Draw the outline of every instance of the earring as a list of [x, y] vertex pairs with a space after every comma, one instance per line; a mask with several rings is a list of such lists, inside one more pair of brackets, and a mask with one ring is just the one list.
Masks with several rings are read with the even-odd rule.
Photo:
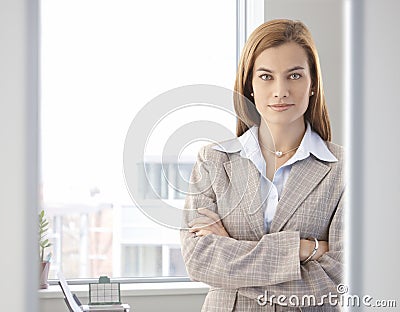
[[314, 94], [314, 91], [311, 91], [311, 96], [315, 95]]
[[254, 97], [254, 93], [252, 91], [251, 96]]

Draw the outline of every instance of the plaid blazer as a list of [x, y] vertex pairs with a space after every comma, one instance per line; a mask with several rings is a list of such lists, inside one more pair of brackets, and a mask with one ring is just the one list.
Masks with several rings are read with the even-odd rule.
[[[189, 192], [186, 198], [181, 235], [182, 253], [190, 279], [206, 283], [211, 286], [201, 311], [341, 311], [340, 307], [328, 304], [326, 296], [330, 293], [337, 294], [337, 285], [343, 281], [343, 207], [344, 175], [343, 152], [340, 146], [327, 142], [327, 146], [339, 162], [323, 162], [310, 155], [307, 159], [294, 163], [282, 193], [268, 235], [264, 231], [264, 219], [260, 193], [260, 174], [251, 161], [242, 157], [237, 153], [229, 154], [215, 150], [210, 144], [200, 150], [197, 161], [192, 171]], [[219, 214], [230, 237], [224, 237], [212, 234], [202, 237], [196, 237], [187, 231], [187, 223], [200, 215], [196, 209], [201, 207], [205, 207]], [[318, 259], [301, 266], [299, 259], [300, 238], [312, 237], [329, 242], [329, 251]], [[263, 300], [267, 304], [262, 306], [257, 303], [257, 297], [264, 295]], [[293, 301], [289, 302], [291, 295]]]

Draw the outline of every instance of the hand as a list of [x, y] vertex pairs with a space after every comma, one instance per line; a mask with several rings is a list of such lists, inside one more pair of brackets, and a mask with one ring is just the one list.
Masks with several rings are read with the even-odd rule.
[[221, 236], [230, 237], [228, 233], [225, 229], [218, 214], [206, 208], [199, 208], [198, 213], [204, 215], [191, 221], [189, 224], [190, 227], [189, 232], [194, 233], [198, 237], [205, 236], [211, 234], [213, 234]]
[[[306, 259], [312, 252], [314, 248], [315, 244], [314, 240], [301, 239], [300, 242], [300, 261], [302, 261]], [[329, 246], [327, 241], [321, 241], [318, 241], [319, 245], [317, 252], [312, 258], [311, 260], [318, 260], [325, 252], [329, 251]]]

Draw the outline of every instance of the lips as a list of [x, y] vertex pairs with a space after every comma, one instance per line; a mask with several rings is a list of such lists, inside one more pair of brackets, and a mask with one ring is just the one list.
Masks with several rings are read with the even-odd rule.
[[283, 103], [281, 104], [276, 104], [268, 105], [272, 110], [280, 112], [285, 111], [289, 109], [293, 106], [295, 105], [293, 104], [289, 104]]

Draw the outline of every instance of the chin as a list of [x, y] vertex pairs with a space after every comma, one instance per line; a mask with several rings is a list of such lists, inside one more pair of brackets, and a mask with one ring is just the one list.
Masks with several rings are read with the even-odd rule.
[[271, 116], [269, 115], [265, 117], [263, 115], [262, 118], [267, 124], [272, 125], [287, 126], [292, 125], [296, 123], [300, 122], [304, 123], [304, 116]]

